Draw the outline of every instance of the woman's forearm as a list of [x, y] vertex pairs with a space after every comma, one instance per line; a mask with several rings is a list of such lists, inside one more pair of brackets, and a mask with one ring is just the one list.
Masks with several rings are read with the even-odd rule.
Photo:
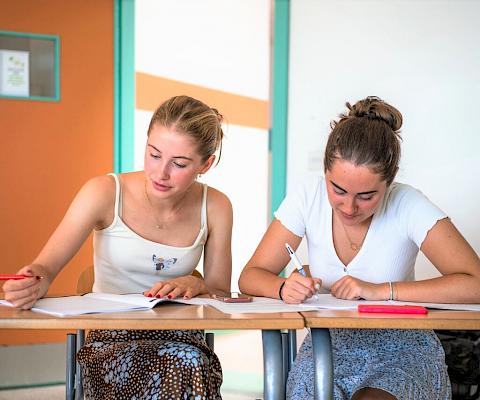
[[259, 296], [274, 298], [278, 298], [278, 291], [280, 286], [285, 279], [276, 275], [271, 272], [261, 268], [251, 267], [246, 267], [242, 272], [239, 281], [239, 287], [242, 293]]
[[480, 278], [466, 274], [456, 273], [435, 278], [425, 280], [409, 282], [394, 282], [394, 299], [401, 301], [408, 301], [442, 303], [480, 303]]

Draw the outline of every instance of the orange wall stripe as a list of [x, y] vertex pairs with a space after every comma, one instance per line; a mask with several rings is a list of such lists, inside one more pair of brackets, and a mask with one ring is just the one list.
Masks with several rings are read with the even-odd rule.
[[217, 109], [224, 116], [225, 122], [232, 124], [258, 128], [267, 130], [270, 128], [269, 107], [269, 102], [267, 101], [207, 88], [183, 82], [168, 79], [143, 73], [136, 72], [136, 108], [143, 110], [154, 111], [160, 103], [169, 98], [176, 95], [187, 95], [196, 98]]

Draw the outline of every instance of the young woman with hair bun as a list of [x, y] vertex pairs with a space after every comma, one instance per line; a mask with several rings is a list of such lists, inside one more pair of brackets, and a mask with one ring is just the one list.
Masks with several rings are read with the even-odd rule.
[[[275, 214], [275, 218], [240, 276], [239, 284], [242, 291], [254, 295], [283, 299], [287, 303], [299, 303], [313, 296], [318, 286], [340, 299], [392, 300], [423, 302], [480, 303], [480, 259], [446, 215], [416, 188], [395, 181], [400, 159], [400, 150], [402, 115], [397, 109], [377, 97], [370, 96], [352, 105], [347, 103], [347, 110], [332, 126], [326, 147], [324, 161], [324, 176], [310, 175], [286, 197]], [[334, 366], [334, 400], [354, 399], [447, 400], [452, 397], [443, 348], [432, 330], [344, 329], [330, 329]], [[287, 386], [287, 398], [291, 400], [313, 400], [314, 378], [311, 337], [307, 334], [289, 376]], [[290, 260], [283, 248], [286, 242], [295, 250], [305, 235], [307, 242], [311, 277], [305, 277], [295, 271], [287, 278], [278, 276]], [[441, 277], [416, 281], [414, 271], [416, 258], [420, 249], [441, 273]]]

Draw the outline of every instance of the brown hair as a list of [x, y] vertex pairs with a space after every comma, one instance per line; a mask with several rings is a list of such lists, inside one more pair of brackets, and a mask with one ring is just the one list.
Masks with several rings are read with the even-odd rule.
[[167, 100], [158, 107], [154, 113], [150, 122], [148, 130], [148, 136], [155, 125], [160, 125], [191, 136], [198, 145], [198, 151], [201, 156], [204, 162], [219, 149], [218, 164], [221, 154], [221, 145], [224, 134], [221, 125], [224, 117], [214, 108], [212, 108], [200, 101], [191, 97], [182, 95], [173, 97]]
[[375, 96], [371, 96], [359, 101], [352, 106], [347, 102], [348, 111], [340, 115], [340, 119], [331, 123], [332, 130], [327, 141], [324, 160], [324, 171], [330, 170], [335, 160], [340, 159], [351, 162], [355, 165], [367, 166], [380, 175], [390, 185], [394, 179], [397, 171], [401, 153], [400, 145], [401, 137], [399, 133], [402, 123], [402, 115], [397, 109]]

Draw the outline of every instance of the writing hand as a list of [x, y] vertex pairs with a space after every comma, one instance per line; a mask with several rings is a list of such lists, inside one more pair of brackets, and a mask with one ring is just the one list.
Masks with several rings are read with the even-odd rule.
[[288, 277], [282, 289], [282, 298], [285, 303], [293, 304], [297, 304], [301, 303], [311, 297], [317, 292], [317, 288], [321, 287], [321, 280], [317, 278], [306, 277], [295, 271]]
[[5, 300], [12, 304], [14, 308], [25, 309], [30, 309], [38, 299], [44, 296], [48, 290], [49, 282], [42, 278], [46, 275], [43, 267], [37, 264], [31, 264], [20, 269], [16, 274], [28, 276], [27, 278], [16, 280], [7, 280], [3, 286], [4, 296]]

